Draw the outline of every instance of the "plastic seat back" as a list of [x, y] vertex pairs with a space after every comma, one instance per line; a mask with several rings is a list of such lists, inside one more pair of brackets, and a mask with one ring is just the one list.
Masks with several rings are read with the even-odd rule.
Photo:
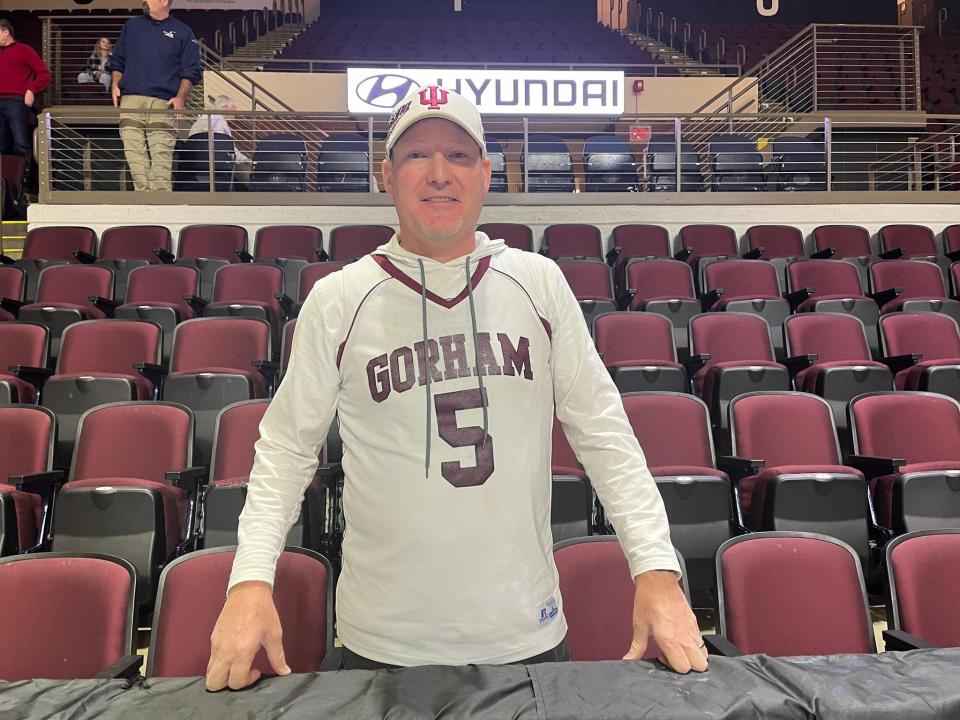
[[602, 257], [602, 239], [599, 229], [592, 225], [578, 224], [549, 225], [545, 230], [544, 237], [544, 246], [548, 256], [555, 259], [565, 257], [577, 257], [598, 258]]
[[254, 444], [260, 437], [259, 424], [269, 405], [269, 400], [253, 400], [233, 404], [223, 409], [218, 415], [214, 439], [214, 449], [211, 467], [211, 483], [227, 483], [246, 482], [252, 469], [255, 455]]
[[749, 228], [746, 233], [747, 246], [750, 251], [760, 247], [764, 249], [762, 259], [786, 257], [800, 257], [804, 256], [803, 236], [799, 229], [793, 226], [777, 225], [757, 225]]
[[735, 257], [739, 255], [737, 247], [737, 238], [732, 228], [721, 225], [712, 225], [697, 224], [684, 226], [680, 231], [681, 247], [692, 249], [690, 261], [702, 257], [724, 256]]
[[774, 361], [774, 355], [770, 339], [769, 328], [765, 320], [758, 316], [740, 313], [701, 314], [690, 321], [691, 345], [695, 353], [709, 353], [711, 356], [704, 367], [708, 368], [719, 362], [742, 361], [747, 365], [752, 361]]
[[780, 297], [775, 267], [767, 262], [754, 260], [728, 260], [709, 264], [704, 268], [705, 290], [724, 289], [723, 298], [730, 299], [735, 298]]
[[258, 260], [282, 258], [306, 260], [308, 262], [316, 262], [318, 258], [318, 251], [322, 249], [323, 234], [321, 230], [313, 226], [295, 225], [276, 225], [259, 228], [255, 237], [254, 259]]
[[370, 253], [378, 247], [390, 241], [395, 232], [392, 227], [379, 225], [354, 225], [336, 227], [330, 235], [330, 260], [348, 260], [358, 258]]
[[813, 354], [818, 356], [815, 363], [842, 361], [870, 361], [871, 357], [862, 322], [854, 316], [835, 313], [803, 313], [789, 317], [784, 324], [790, 356], [796, 356]]
[[[730, 412], [734, 454], [742, 457], [763, 459], [766, 467], [790, 465], [841, 465], [841, 459], [830, 407], [823, 399], [813, 395], [791, 392], [759, 392], [742, 395], [732, 401]], [[777, 428], [777, 432], [770, 432], [768, 428]]]
[[934, 360], [960, 358], [960, 333], [957, 322], [951, 317], [937, 313], [889, 313], [881, 317], [880, 322], [884, 349], [887, 356], [896, 356], [914, 353], [922, 354], [922, 360]]
[[244, 227], [234, 225], [191, 225], [180, 229], [177, 253], [178, 259], [221, 259], [233, 263], [241, 262], [236, 251], [245, 251], [247, 246], [247, 233]]
[[597, 348], [606, 366], [631, 362], [652, 361], [676, 362], [677, 357], [673, 334], [673, 328], [670, 320], [661, 315], [641, 312], [619, 312], [603, 314], [595, 318], [593, 330]]
[[814, 250], [818, 252], [830, 248], [837, 252], [831, 257], [838, 259], [870, 256], [874, 254], [870, 241], [870, 234], [862, 227], [850, 225], [822, 225], [813, 230]]
[[853, 428], [856, 452], [861, 455], [904, 459], [907, 464], [955, 460], [960, 464], [960, 406], [954, 399], [931, 393], [898, 391], [862, 395], [851, 402], [849, 411]]
[[942, 274], [938, 266], [930, 262], [915, 260], [885, 260], [872, 263], [869, 268], [871, 285], [875, 292], [898, 287], [901, 291], [897, 298], [899, 300], [922, 297], [943, 298], [947, 297]]
[[171, 235], [168, 227], [153, 225], [134, 225], [130, 226], [117, 226], [104, 231], [101, 240], [99, 254], [100, 259], [143, 259], [148, 261], [152, 264], [157, 264], [161, 262], [155, 251], [159, 249], [167, 251], [171, 251]]
[[96, 248], [96, 234], [91, 228], [76, 226], [51, 226], [35, 228], [29, 231], [24, 244], [22, 259], [35, 259], [58, 260], [74, 263], [79, 262], [73, 253], [78, 250], [91, 255], [95, 254]]
[[828, 295], [844, 295], [850, 297], [863, 297], [863, 290], [857, 268], [853, 264], [839, 260], [812, 259], [810, 260], [798, 260], [787, 265], [787, 276], [791, 290], [795, 291], [807, 288], [813, 289], [813, 297]]
[[159, 363], [162, 332], [158, 325], [148, 322], [116, 319], [85, 321], [74, 324], [65, 329], [57, 362], [57, 374], [98, 372], [137, 376], [134, 363]]
[[485, 233], [492, 239], [501, 239], [510, 247], [530, 252], [534, 251], [533, 233], [529, 226], [516, 223], [486, 223], [478, 226], [478, 230]]
[[878, 233], [882, 253], [898, 249], [902, 250], [905, 257], [922, 256], [934, 256], [938, 254], [934, 235], [931, 229], [926, 226], [909, 224], [895, 224], [882, 227]]
[[247, 372], [255, 372], [253, 361], [270, 359], [270, 326], [263, 321], [246, 318], [224, 318], [213, 317], [193, 319], [179, 324], [176, 329], [171, 360], [171, 372], [204, 372], [206, 368], [231, 369]]
[[613, 300], [613, 291], [612, 280], [609, 267], [601, 261], [561, 260], [557, 263], [577, 299], [604, 300]]
[[708, 410], [705, 404], [693, 395], [674, 393], [658, 393], [646, 392], [626, 395], [622, 398], [625, 412], [633, 430], [644, 452], [648, 466], [652, 468], [677, 466], [715, 468], [715, 462]]

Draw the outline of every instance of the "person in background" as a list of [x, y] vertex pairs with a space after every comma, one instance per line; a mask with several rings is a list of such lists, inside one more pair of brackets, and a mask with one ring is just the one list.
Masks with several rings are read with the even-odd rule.
[[171, 111], [182, 112], [192, 87], [202, 79], [199, 47], [191, 28], [170, 15], [172, 0], [144, 0], [142, 16], [132, 17], [123, 27], [115, 45], [108, 67], [112, 74], [111, 94], [114, 106], [121, 108], [120, 129], [125, 155], [133, 177], [135, 191], [171, 191], [176, 115]]
[[[226, 95], [218, 95], [214, 101], [214, 109], [216, 113], [199, 115], [187, 134], [192, 137], [196, 135], [210, 132], [222, 134], [232, 137], [232, 132], [228, 122], [233, 117], [228, 113], [238, 110], [238, 105], [234, 99]], [[235, 148], [235, 160], [234, 181], [239, 184], [249, 186], [252, 166], [251, 159]]]
[[16, 41], [13, 26], [6, 18], [0, 18], [0, 154], [10, 154], [22, 156], [25, 161], [26, 174], [30, 173], [33, 151], [30, 110], [34, 105], [36, 96], [46, 88], [50, 81], [50, 73], [43, 61], [31, 47]]
[[86, 69], [77, 76], [77, 83], [82, 84], [100, 83], [108, 93], [112, 82], [111, 74], [107, 70], [107, 66], [112, 54], [112, 44], [109, 38], [101, 36], [95, 45], [86, 65]]

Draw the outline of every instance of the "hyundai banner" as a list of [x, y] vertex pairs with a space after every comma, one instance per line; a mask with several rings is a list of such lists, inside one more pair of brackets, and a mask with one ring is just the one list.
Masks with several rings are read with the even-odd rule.
[[476, 104], [482, 114], [521, 115], [587, 115], [616, 116], [623, 113], [624, 72], [620, 71], [565, 71], [444, 69], [349, 68], [347, 72], [348, 111], [358, 115], [388, 114], [413, 88], [434, 84], [455, 91]]

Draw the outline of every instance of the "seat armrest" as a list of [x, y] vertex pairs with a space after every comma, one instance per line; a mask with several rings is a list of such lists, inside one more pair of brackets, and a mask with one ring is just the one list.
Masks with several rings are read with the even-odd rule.
[[701, 306], [703, 312], [709, 312], [712, 306], [722, 297], [725, 292], [724, 288], [716, 288], [705, 293], [700, 296]]
[[765, 462], [763, 459], [753, 459], [735, 456], [720, 456], [717, 460], [717, 468], [726, 473], [735, 480], [752, 475], [756, 475], [764, 466]]
[[924, 356], [920, 353], [911, 353], [902, 355], [886, 357], [882, 357], [878, 360], [889, 367], [894, 374], [917, 364]]
[[26, 303], [15, 299], [4, 297], [0, 297], [0, 308], [15, 316], [18, 316], [19, 310]]
[[268, 395], [272, 397], [276, 388], [276, 379], [279, 375], [280, 367], [276, 362], [265, 360], [257, 360], [252, 362], [253, 366], [267, 379], [269, 387], [268, 390]]
[[159, 399], [159, 392], [162, 381], [168, 373], [168, 369], [162, 365], [151, 363], [133, 363], [134, 369], [142, 376], [153, 384], [153, 400]]
[[195, 295], [184, 295], [183, 298], [193, 310], [197, 316], [201, 316], [207, 306], [207, 302]]
[[42, 495], [46, 494], [51, 490], [56, 490], [65, 480], [65, 470], [53, 470], [25, 475], [18, 475], [10, 476], [7, 482], [12, 485], [16, 486], [19, 491]]
[[919, 649], [934, 649], [936, 646], [918, 637], [901, 630], [889, 629], [882, 631], [886, 651], [903, 651]]
[[742, 259], [760, 259], [765, 251], [765, 247], [756, 247], [742, 255]]
[[98, 673], [96, 679], [125, 679], [130, 680], [139, 676], [141, 667], [143, 663], [143, 656], [135, 654], [130, 654], [122, 657]]
[[806, 287], [783, 295], [790, 305], [791, 312], [795, 312], [799, 305], [813, 296], [815, 292], [815, 288]]
[[818, 360], [819, 354], [806, 354], [802, 355], [789, 357], [782, 362], [787, 367], [791, 377], [813, 365]]
[[868, 293], [867, 296], [874, 300], [877, 304], [882, 306], [898, 297], [901, 293], [903, 289], [895, 287], [879, 291], [875, 293]]
[[12, 258], [4, 254], [0, 254], [0, 264], [7, 265], [13, 265], [16, 261]]
[[868, 479], [897, 473], [906, 463], [905, 459], [897, 458], [889, 458], [859, 455], [849, 455], [848, 460], [850, 465], [864, 473], [865, 477]]
[[53, 370], [43, 367], [37, 367], [21, 365], [8, 366], [9, 372], [19, 378], [33, 385], [36, 391], [38, 400], [42, 388], [47, 378], [54, 374]]
[[894, 248], [887, 251], [883, 252], [878, 255], [881, 259], [897, 259], [903, 256], [903, 248]]
[[164, 248], [155, 248], [154, 253], [163, 264], [173, 264], [175, 257], [175, 255]]
[[690, 247], [685, 247], [680, 250], [674, 255], [674, 259], [681, 261], [686, 261], [694, 253], [694, 249]]
[[702, 639], [709, 655], [714, 655], [726, 657], [739, 657], [745, 654], [731, 642], [719, 633], [715, 635], [703, 635]]
[[709, 353], [701, 353], [691, 355], [683, 360], [682, 363], [686, 370], [688, 375], [692, 377], [698, 371], [710, 360], [711, 356]]
[[836, 249], [831, 247], [829, 248], [825, 248], [810, 255], [810, 259], [828, 259], [836, 254]]
[[328, 261], [330, 258], [327, 252], [321, 247], [316, 249], [316, 253], [319, 261], [324, 262]]
[[96, 256], [81, 250], [77, 249], [72, 252], [72, 255], [77, 259], [79, 263], [84, 264], [92, 264], [96, 262]]
[[960, 250], [956, 250], [945, 254], [945, 257], [954, 262], [960, 261]]
[[236, 249], [235, 252], [241, 263], [252, 263], [254, 259], [250, 253], [243, 249]]
[[111, 299], [100, 296], [88, 296], [89, 301], [109, 318], [113, 318], [115, 314], [115, 310], [121, 303], [115, 301]]
[[606, 253], [605, 258], [608, 265], [613, 266], [621, 253], [623, 249], [619, 246], [614, 246]]
[[295, 303], [289, 296], [283, 293], [278, 293], [274, 295], [280, 305], [284, 315], [287, 318], [292, 317]]
[[618, 305], [621, 310], [626, 310], [637, 293], [637, 289], [633, 288], [627, 288], [618, 298]]
[[193, 466], [174, 471], [165, 472], [165, 479], [173, 486], [184, 490], [190, 494], [195, 494], [200, 486], [205, 485], [208, 479], [208, 468], [200, 466]]

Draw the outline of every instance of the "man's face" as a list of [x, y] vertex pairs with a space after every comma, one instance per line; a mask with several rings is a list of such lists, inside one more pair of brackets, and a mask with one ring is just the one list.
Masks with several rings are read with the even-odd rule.
[[143, 0], [143, 13], [154, 17], [162, 15], [166, 13], [170, 3], [170, 0]]
[[401, 226], [401, 236], [417, 240], [434, 248], [449, 246], [468, 235], [472, 237], [489, 187], [491, 172], [490, 160], [481, 157], [480, 148], [470, 135], [454, 123], [442, 118], [429, 118], [417, 122], [405, 131], [393, 146], [391, 159], [383, 161], [384, 188], [393, 198]]

